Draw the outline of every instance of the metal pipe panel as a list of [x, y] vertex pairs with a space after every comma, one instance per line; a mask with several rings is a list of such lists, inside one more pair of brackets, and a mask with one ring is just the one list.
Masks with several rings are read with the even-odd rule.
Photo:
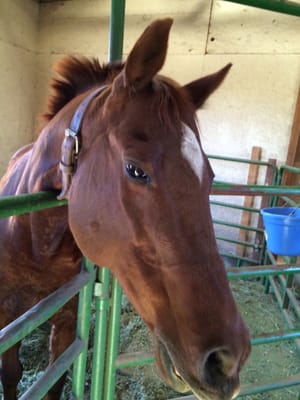
[[236, 3], [244, 5], [258, 8], [262, 9], [281, 13], [300, 17], [300, 4], [295, 2], [287, 1], [279, 0], [281, 1], [275, 0], [223, 0], [225, 1], [229, 1], [233, 3]]

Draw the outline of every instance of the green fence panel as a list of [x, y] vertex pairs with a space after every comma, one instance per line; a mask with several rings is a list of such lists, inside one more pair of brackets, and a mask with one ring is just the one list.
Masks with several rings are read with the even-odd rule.
[[61, 308], [85, 286], [93, 278], [93, 274], [83, 271], [46, 298], [42, 300], [24, 314], [11, 323], [0, 331], [0, 354], [1, 354], [21, 340], [36, 328], [45, 322]]
[[4, 196], [0, 198], [0, 218], [7, 217], [14, 215], [18, 215], [34, 211], [38, 211], [50, 208], [56, 207], [63, 206], [67, 204], [67, 200], [62, 200], [58, 201], [56, 198], [57, 194], [56, 192], [39, 192], [37, 193], [16, 195], [14, 196]]

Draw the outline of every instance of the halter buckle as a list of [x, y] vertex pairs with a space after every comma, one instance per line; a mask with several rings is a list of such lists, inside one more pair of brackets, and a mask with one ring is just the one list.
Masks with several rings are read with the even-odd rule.
[[77, 132], [74, 132], [72, 129], [68, 128], [66, 129], [65, 130], [65, 137], [72, 137], [74, 140], [75, 147], [74, 152], [74, 156], [77, 156], [79, 153], [79, 142]]

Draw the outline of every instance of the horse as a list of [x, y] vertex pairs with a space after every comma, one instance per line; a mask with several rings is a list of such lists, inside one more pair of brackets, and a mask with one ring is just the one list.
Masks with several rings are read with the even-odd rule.
[[[222, 82], [230, 69], [231, 63], [216, 72], [182, 85], [159, 73], [165, 61], [172, 18], [155, 21], [146, 28], [131, 50], [125, 62], [102, 64], [96, 59], [68, 56], [58, 63], [46, 111], [43, 115], [45, 123], [35, 142], [20, 149], [12, 158], [0, 185], [2, 196], [47, 191], [53, 191], [68, 201], [66, 206], [0, 219], [0, 273], [1, 281], [0, 304], [0, 326], [4, 326], [79, 272], [83, 254], [96, 265], [107, 265], [119, 281], [129, 299], [152, 333], [156, 362], [163, 379], [179, 393], [192, 391], [198, 399], [230, 400], [239, 392], [239, 373], [250, 352], [249, 333], [231, 293], [223, 263], [217, 249], [209, 206], [209, 195], [214, 174], [201, 145], [196, 112]], [[74, 339], [76, 312], [74, 304], [70, 304], [51, 319], [50, 350], [50, 364]], [[2, 382], [5, 400], [17, 399], [17, 384], [23, 372], [18, 357], [19, 343], [2, 355]], [[63, 385], [63, 377], [47, 394], [47, 400], [59, 400]]]

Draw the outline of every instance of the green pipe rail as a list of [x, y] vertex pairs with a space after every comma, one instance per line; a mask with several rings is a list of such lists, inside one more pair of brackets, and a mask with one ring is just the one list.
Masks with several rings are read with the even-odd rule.
[[254, 7], [266, 10], [287, 14], [294, 16], [300, 16], [300, 6], [299, 2], [282, 0], [225, 0], [223, 1], [228, 1], [233, 3], [237, 3], [243, 5]]
[[252, 226], [238, 224], [234, 223], [227, 222], [223, 220], [213, 219], [214, 224], [218, 224], [229, 227], [237, 228], [253, 232], [256, 232], [263, 233], [263, 229], [256, 228], [250, 227]]
[[260, 210], [256, 208], [252, 207], [247, 207], [234, 204], [219, 201], [211, 200], [210, 199], [210, 204], [216, 206], [220, 206], [228, 208], [240, 210], [247, 211], [260, 214]]
[[238, 245], [241, 245], [245, 247], [251, 248], [256, 250], [258, 249], [262, 249], [263, 247], [263, 245], [252, 243], [245, 241], [230, 239], [224, 238], [226, 237], [216, 236], [216, 240]]
[[218, 160], [224, 162], [224, 161], [237, 163], [257, 165], [267, 167], [273, 169], [273, 172], [276, 173], [277, 171], [277, 167], [271, 163], [264, 161], [247, 159], [243, 158], [235, 157], [221, 156], [212, 154], [208, 154], [208, 158], [214, 160]]
[[276, 195], [278, 196], [287, 194], [292, 195], [300, 195], [300, 186], [285, 186], [271, 185], [267, 186], [261, 185], [248, 185], [228, 183], [221, 182], [215, 181], [212, 188], [211, 194], [216, 195], [244, 196], [249, 196]]
[[[0, 217], [6, 217], [35, 211], [39, 211], [43, 209], [67, 205], [67, 200], [56, 200], [57, 192], [38, 192], [40, 193], [27, 194], [23, 194], [15, 196], [6, 196], [1, 198], [0, 207]], [[214, 182], [212, 188], [211, 194], [216, 195], [244, 196], [259, 195], [300, 195], [300, 186], [283, 186], [273, 185], [269, 186], [257, 185], [243, 185], [219, 182]]]
[[0, 205], [0, 216], [1, 218], [28, 213], [34, 211], [39, 211], [55, 207], [67, 205], [67, 200], [57, 200], [57, 192], [38, 192], [38, 193], [14, 195], [15, 196], [6, 196], [1, 198]]

